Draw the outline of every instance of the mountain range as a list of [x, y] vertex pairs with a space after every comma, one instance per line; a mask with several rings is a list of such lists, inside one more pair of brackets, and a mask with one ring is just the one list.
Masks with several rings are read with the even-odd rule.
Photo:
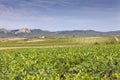
[[31, 29], [25, 28], [13, 30], [8, 30], [4, 28], [1, 28], [0, 31], [0, 38], [13, 37], [43, 37], [41, 36], [49, 37], [71, 37], [86, 36], [120, 36], [120, 31], [119, 30], [117, 31], [113, 31], [103, 32], [91, 30], [78, 30], [64, 31], [54, 31], [54, 32], [42, 30], [40, 29]]

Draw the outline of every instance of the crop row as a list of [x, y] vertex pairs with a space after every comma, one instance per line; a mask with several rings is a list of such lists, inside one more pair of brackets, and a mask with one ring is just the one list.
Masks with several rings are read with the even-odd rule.
[[120, 47], [119, 43], [118, 45], [114, 44], [116, 45], [102, 45], [78, 47], [60, 48], [56, 48], [38, 49], [21, 49], [5, 50], [1, 50], [0, 53], [0, 80], [120, 80]]

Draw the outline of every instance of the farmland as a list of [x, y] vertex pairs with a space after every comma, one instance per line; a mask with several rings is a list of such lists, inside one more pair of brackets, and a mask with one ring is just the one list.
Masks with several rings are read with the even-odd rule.
[[64, 79], [69, 80], [120, 80], [120, 44], [113, 44], [105, 45], [107, 44], [102, 44], [100, 45], [80, 46], [75, 47], [51, 48], [43, 48], [37, 49], [35, 48], [21, 49], [1, 50], [0, 53], [0, 80], [66, 80]]
[[22, 46], [20, 47], [27, 46], [48, 46], [63, 45], [84, 45], [99, 44], [108, 44], [119, 43], [120, 41], [120, 37], [116, 37], [112, 36], [110, 37], [74, 37], [60, 38], [43, 38], [45, 39], [39, 38], [0, 38], [0, 47], [18, 47]]

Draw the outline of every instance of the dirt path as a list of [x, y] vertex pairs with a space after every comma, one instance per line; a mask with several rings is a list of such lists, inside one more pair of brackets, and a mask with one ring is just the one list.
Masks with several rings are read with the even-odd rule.
[[63, 47], [69, 47], [82, 46], [80, 45], [55, 45], [53, 46], [26, 46], [20, 47], [22, 46], [18, 47], [0, 47], [0, 50], [9, 49], [17, 49], [30, 48], [50, 48]]

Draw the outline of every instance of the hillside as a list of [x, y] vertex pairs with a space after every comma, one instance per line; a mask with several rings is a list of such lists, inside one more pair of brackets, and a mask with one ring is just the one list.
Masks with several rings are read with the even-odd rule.
[[31, 29], [25, 28], [14, 30], [8, 30], [3, 28], [1, 29], [0, 30], [0, 36], [1, 38], [5, 37], [3, 38], [10, 37], [39, 37], [37, 36], [42, 37], [42, 36], [49, 37], [71, 37], [86, 36], [120, 36], [120, 31], [116, 31], [102, 32], [91, 30], [79, 30], [65, 31], [56, 31], [54, 32], [46, 31], [39, 29]]

